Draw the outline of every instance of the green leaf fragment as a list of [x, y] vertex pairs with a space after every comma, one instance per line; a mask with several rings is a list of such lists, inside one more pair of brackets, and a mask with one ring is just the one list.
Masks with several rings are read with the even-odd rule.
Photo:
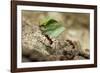
[[49, 18], [51, 17], [46, 17], [46, 18], [40, 21], [40, 25], [48, 25], [52, 23], [57, 22], [56, 20]]
[[44, 33], [48, 35], [51, 37], [56, 37], [60, 35], [65, 29], [64, 27], [60, 27], [58, 28], [53, 31], [48, 31]]
[[60, 35], [65, 29], [59, 22], [53, 19], [52, 19], [48, 18], [50, 19], [46, 19], [42, 22], [44, 23], [41, 23], [41, 29], [43, 33], [44, 34], [45, 34], [51, 37], [56, 37]]

